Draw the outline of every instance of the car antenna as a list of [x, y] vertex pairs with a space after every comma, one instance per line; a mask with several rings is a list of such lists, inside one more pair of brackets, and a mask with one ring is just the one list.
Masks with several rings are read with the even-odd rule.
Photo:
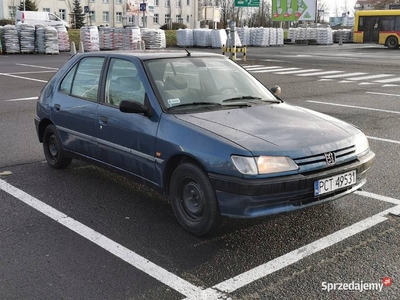
[[185, 48], [184, 48], [187, 53], [187, 56], [190, 57], [191, 55], [191, 53]]

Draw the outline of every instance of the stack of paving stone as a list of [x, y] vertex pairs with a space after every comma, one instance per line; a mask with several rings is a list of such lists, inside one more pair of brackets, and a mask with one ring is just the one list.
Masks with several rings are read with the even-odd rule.
[[176, 33], [177, 39], [177, 46], [182, 47], [193, 47], [194, 45], [193, 29], [178, 29]]
[[3, 28], [3, 33], [4, 45], [5, 53], [10, 54], [20, 53], [20, 45], [19, 41], [18, 32], [15, 25], [5, 25]]
[[99, 40], [99, 32], [97, 26], [82, 26], [80, 30], [80, 40], [83, 44], [84, 50], [85, 52], [100, 51]]
[[99, 46], [100, 50], [114, 50], [115, 48], [115, 44], [114, 29], [113, 27], [105, 26], [99, 28]]
[[70, 43], [68, 31], [64, 25], [55, 25], [57, 26], [53, 26], [56, 28], [58, 37], [58, 41], [59, 51], [62, 52], [69, 52], [70, 50]]
[[16, 30], [17, 28], [20, 44], [20, 53], [26, 54], [27, 53], [34, 53], [35, 51], [35, 26], [31, 24], [26, 23], [22, 23], [17, 25], [16, 26]]
[[3, 35], [4, 29], [3, 31], [3, 26], [0, 26], [0, 54], [2, 54], [3, 50], [4, 52], [2, 45], [4, 44], [3, 39]]
[[277, 46], [283, 46], [284, 44], [284, 32], [283, 28], [277, 28], [277, 43], [276, 41]]
[[251, 45], [251, 28], [245, 27], [239, 27], [238, 29], [237, 27], [237, 32], [243, 46], [244, 45]]
[[211, 47], [214, 48], [222, 48], [223, 45], [226, 45], [227, 39], [227, 35], [225, 30], [217, 29], [213, 30], [212, 30], [210, 35], [211, 41]]
[[135, 50], [140, 49], [141, 36], [140, 28], [138, 26], [134, 26], [132, 27], [127, 27], [123, 29], [123, 50]]
[[200, 29], [195, 29], [193, 30], [194, 34], [194, 40], [195, 46], [202, 47], [211, 47], [211, 29], [202, 28]]
[[160, 29], [141, 28], [141, 35], [142, 39], [145, 43], [145, 48], [148, 49], [159, 49], [166, 48], [166, 44], [165, 31]]
[[114, 49], [117, 50], [122, 50], [123, 48], [123, 28], [115, 28], [114, 31]]
[[59, 52], [58, 39], [58, 35], [57, 31], [54, 27], [48, 26], [37, 26], [36, 28], [37, 52], [43, 54], [58, 54]]
[[265, 47], [269, 46], [269, 42], [270, 28], [258, 27], [260, 28], [254, 28], [251, 32], [251, 45], [254, 46]]
[[270, 28], [269, 31], [269, 45], [272, 46], [276, 46], [277, 44], [277, 32], [276, 28]]
[[317, 36], [317, 44], [324, 45], [332, 45], [333, 43], [333, 36], [332, 29], [330, 28], [317, 28], [318, 31]]

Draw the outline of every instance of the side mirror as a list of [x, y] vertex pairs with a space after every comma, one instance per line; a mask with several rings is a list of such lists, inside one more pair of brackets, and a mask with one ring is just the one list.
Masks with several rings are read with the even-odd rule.
[[270, 91], [274, 94], [274, 95], [279, 97], [281, 94], [281, 90], [280, 86], [276, 86], [278, 85], [271, 87]]
[[126, 113], [143, 113], [149, 116], [150, 117], [152, 116], [152, 112], [149, 106], [147, 105], [143, 105], [140, 103], [136, 101], [122, 100], [119, 106], [120, 111]]

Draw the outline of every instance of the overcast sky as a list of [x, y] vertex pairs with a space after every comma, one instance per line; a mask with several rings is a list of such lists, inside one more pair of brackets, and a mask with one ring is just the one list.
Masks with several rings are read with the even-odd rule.
[[357, 0], [321, 0], [324, 1], [328, 5], [329, 9], [329, 16], [334, 17], [335, 15], [335, 3], [337, 3], [338, 4], [339, 12], [340, 13], [344, 12], [343, 7], [344, 9], [345, 3], [347, 4], [347, 8], [350, 12], [350, 16], [353, 16], [354, 8], [356, 1]]

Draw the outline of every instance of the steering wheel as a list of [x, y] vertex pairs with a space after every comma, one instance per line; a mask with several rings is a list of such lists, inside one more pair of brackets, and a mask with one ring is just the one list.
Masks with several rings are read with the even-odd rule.
[[225, 86], [217, 90], [218, 94], [222, 94], [225, 91], [233, 91], [228, 94], [231, 94], [238, 93], [238, 91], [235, 87], [231, 86]]

